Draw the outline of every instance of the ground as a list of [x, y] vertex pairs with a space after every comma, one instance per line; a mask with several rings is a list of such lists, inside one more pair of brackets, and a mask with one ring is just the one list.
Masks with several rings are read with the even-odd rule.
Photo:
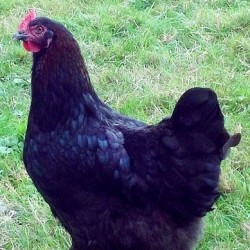
[[232, 151], [229, 157], [222, 165], [221, 188], [223, 195], [216, 205], [215, 210], [207, 216], [204, 237], [197, 249], [204, 250], [238, 250], [249, 249], [250, 207], [250, 169], [249, 165], [250, 121], [250, 2], [242, 0], [177, 0], [134, 0], [52, 1], [33, 1], [9, 0], [1, 3], [0, 8], [0, 185], [0, 249], [67, 250], [70, 244], [69, 238], [56, 219], [52, 217], [49, 209], [35, 189], [25, 171], [22, 161], [22, 149], [30, 100], [30, 77], [31, 55], [25, 52], [20, 43], [12, 41], [12, 36], [16, 31], [19, 23], [30, 8], [35, 8], [39, 15], [43, 15], [61, 22], [73, 33], [79, 43], [87, 64], [93, 84], [101, 97], [116, 110], [149, 123], [153, 123], [170, 114], [176, 101], [184, 91], [193, 86], [210, 87], [216, 91], [224, 114], [228, 131], [242, 131], [242, 143]]

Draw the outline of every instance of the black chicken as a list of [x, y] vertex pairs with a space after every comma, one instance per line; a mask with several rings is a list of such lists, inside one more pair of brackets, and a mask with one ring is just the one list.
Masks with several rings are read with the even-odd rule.
[[63, 25], [44, 17], [37, 17], [33, 10], [24, 19], [15, 38], [23, 41], [25, 49], [33, 52], [32, 81], [31, 79], [32, 97], [23, 157], [26, 168], [36, 187], [55, 214], [72, 237], [72, 249], [131, 250], [187, 250], [193, 248], [202, 231], [202, 217], [211, 210], [214, 203], [219, 196], [218, 187], [221, 162], [230, 147], [237, 145], [240, 140], [240, 133], [230, 137], [224, 127], [223, 117], [215, 94], [212, 90], [204, 88], [194, 88], [187, 91], [178, 101], [171, 117], [163, 120], [158, 124], [150, 126], [116, 113], [99, 99], [92, 86], [78, 45], [72, 35]]

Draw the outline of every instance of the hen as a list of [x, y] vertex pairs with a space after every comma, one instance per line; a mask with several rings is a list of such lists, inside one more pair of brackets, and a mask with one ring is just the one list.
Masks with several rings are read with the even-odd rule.
[[240, 133], [230, 137], [224, 127], [223, 118], [216, 95], [212, 90], [205, 88], [194, 88], [187, 91], [178, 101], [170, 118], [163, 119], [160, 123], [150, 126], [115, 112], [100, 100], [92, 87], [78, 44], [71, 34], [63, 25], [44, 17], [36, 17], [35, 11], [31, 11], [24, 19], [15, 38], [23, 41], [24, 49], [33, 52], [33, 61], [31, 85], [32, 96], [23, 156], [26, 168], [36, 187], [72, 238], [72, 249], [133, 250], [184, 250], [193, 249], [202, 232], [202, 217], [211, 210], [214, 203], [219, 196], [218, 187], [221, 162], [230, 147], [238, 145], [240, 139]]

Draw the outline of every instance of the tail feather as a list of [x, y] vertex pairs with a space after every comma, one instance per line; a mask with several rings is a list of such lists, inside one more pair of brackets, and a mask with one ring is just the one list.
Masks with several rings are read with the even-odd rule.
[[239, 133], [235, 133], [237, 134], [232, 135], [223, 146], [222, 153], [222, 158], [225, 159], [229, 152], [231, 147], [233, 147], [237, 146], [240, 142], [241, 138], [241, 134]]
[[[171, 166], [167, 171], [165, 185], [162, 189], [167, 191], [162, 193], [168, 198], [164, 206], [181, 217], [204, 216], [207, 212], [212, 210], [213, 205], [220, 195], [218, 188], [220, 172], [220, 164], [230, 147], [235, 146], [240, 142], [240, 135], [235, 135], [231, 137], [224, 128], [224, 118], [219, 105], [216, 94], [212, 90], [205, 88], [193, 88], [184, 93], [177, 103], [170, 119], [173, 127], [173, 134], [168, 134], [162, 137], [162, 141], [166, 148], [172, 152], [170, 157], [165, 158], [165, 165]], [[169, 178], [174, 181], [169, 185]], [[161, 195], [162, 200], [164, 195]]]
[[[185, 92], [181, 97], [177, 103], [174, 110], [171, 118], [175, 132], [180, 135], [184, 144], [185, 140], [188, 147], [192, 146], [189, 150], [193, 152], [197, 151], [207, 153], [215, 151], [215, 146], [217, 150], [221, 149], [221, 156], [223, 159], [223, 148], [224, 144], [229, 145], [224, 147], [225, 154], [229, 147], [233, 146], [234, 143], [237, 144], [237, 139], [239, 143], [240, 138], [230, 139], [230, 143], [226, 144], [229, 140], [230, 136], [224, 127], [224, 117], [221, 111], [215, 92], [210, 89], [206, 88], [192, 88]], [[190, 140], [196, 143], [189, 143]]]
[[181, 97], [177, 103], [173, 112], [171, 119], [175, 128], [178, 129], [197, 129], [210, 126], [209, 122], [216, 121], [216, 127], [223, 126], [223, 116], [220, 110], [217, 98], [215, 92], [207, 88], [193, 88], [186, 91]]

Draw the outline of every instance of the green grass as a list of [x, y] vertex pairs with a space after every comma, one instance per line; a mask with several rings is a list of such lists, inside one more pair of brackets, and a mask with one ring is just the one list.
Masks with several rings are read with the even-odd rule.
[[216, 209], [207, 216], [204, 237], [198, 248], [202, 250], [238, 250], [249, 249], [250, 233], [242, 226], [250, 223], [250, 169], [249, 165], [250, 129], [250, 2], [242, 0], [198, 0], [194, 1], [178, 0], [131, 0], [53, 1], [39, 1], [7, 0], [0, 3], [0, 182], [0, 249], [32, 249], [36, 250], [57, 249], [67, 249], [70, 245], [68, 236], [56, 220], [52, 217], [48, 208], [33, 186], [24, 169], [22, 161], [22, 148], [30, 100], [30, 75], [31, 57], [19, 43], [14, 42], [11, 38], [22, 18], [29, 8], [35, 7], [41, 15], [45, 15], [61, 22], [69, 28], [79, 42], [89, 70], [92, 81], [99, 95], [116, 110], [147, 122], [152, 123], [171, 113], [175, 103], [183, 91], [194, 86], [212, 87], [217, 93], [225, 116], [227, 128], [232, 132], [241, 130], [243, 137], [240, 146], [232, 150], [231, 154], [222, 167], [221, 184], [224, 196], [216, 203]]

